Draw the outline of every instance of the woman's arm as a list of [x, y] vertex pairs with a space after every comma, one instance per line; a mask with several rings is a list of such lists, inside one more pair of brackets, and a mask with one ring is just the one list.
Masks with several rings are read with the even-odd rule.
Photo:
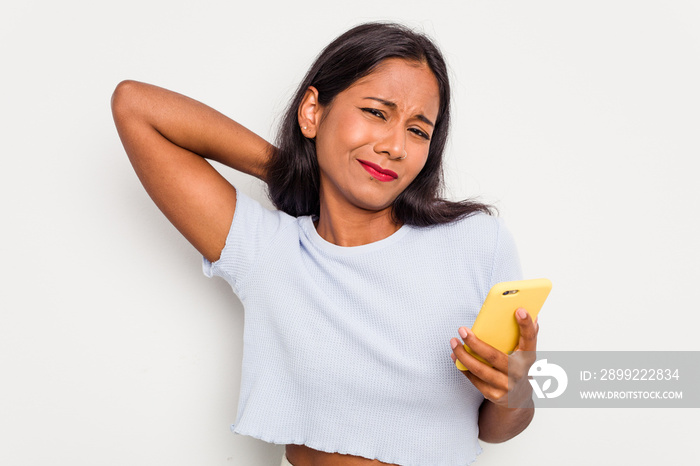
[[224, 245], [233, 216], [236, 201], [235, 190], [204, 158], [212, 159], [265, 181], [265, 166], [274, 149], [269, 143], [247, 129], [208, 106], [182, 95], [154, 86], [133, 81], [124, 81], [117, 86], [112, 97], [112, 110], [117, 130], [134, 169], [149, 195], [174, 226], [210, 261], [217, 260]]
[[478, 421], [479, 431], [479, 439], [489, 443], [499, 443], [504, 442], [516, 436], [524, 430], [530, 423], [534, 416], [534, 402], [530, 401], [531, 408], [505, 408], [485, 399], [480, 408]]

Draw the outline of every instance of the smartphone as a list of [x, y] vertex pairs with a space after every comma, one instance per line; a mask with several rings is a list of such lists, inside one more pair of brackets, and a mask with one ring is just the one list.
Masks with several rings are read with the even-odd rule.
[[[526, 280], [503, 282], [498, 283], [491, 288], [472, 327], [472, 331], [478, 338], [499, 350], [507, 354], [511, 353], [517, 345], [520, 337], [519, 328], [514, 312], [519, 308], [525, 308], [534, 321], [552, 288], [552, 284], [550, 280], [543, 278]], [[465, 345], [466, 352], [483, 362], [487, 362]], [[462, 371], [468, 370], [458, 359], [455, 364]]]

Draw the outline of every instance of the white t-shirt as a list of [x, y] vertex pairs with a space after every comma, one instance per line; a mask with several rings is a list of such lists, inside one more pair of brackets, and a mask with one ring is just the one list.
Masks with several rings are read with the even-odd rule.
[[204, 259], [204, 274], [224, 277], [242, 302], [245, 310], [244, 349], [240, 398], [235, 432], [278, 444], [303, 444], [321, 451], [349, 454], [407, 466], [466, 466], [482, 451], [478, 442], [478, 410], [484, 398], [451, 361], [450, 340], [461, 326], [471, 326], [491, 286], [497, 282], [522, 279], [515, 245], [502, 220], [481, 213], [448, 224], [425, 227], [405, 226], [381, 241], [355, 247], [341, 247], [325, 241], [315, 230], [311, 216], [295, 218], [280, 211], [269, 211], [238, 189], [235, 214], [221, 258], [213, 264]]

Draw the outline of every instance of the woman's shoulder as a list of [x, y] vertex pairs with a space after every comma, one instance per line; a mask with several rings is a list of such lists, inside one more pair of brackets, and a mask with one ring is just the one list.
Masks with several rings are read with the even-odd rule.
[[425, 227], [413, 227], [416, 234], [416, 240], [426, 247], [435, 251], [444, 250], [460, 256], [465, 255], [471, 256], [475, 254], [491, 257], [504, 241], [509, 242], [511, 236], [502, 218], [482, 213], [476, 213], [451, 222]]
[[480, 212], [477, 212], [446, 223], [438, 224], [426, 227], [417, 227], [425, 229], [426, 233], [442, 235], [447, 234], [453, 234], [462, 237], [466, 236], [491, 238], [497, 236], [500, 229], [505, 228], [503, 219], [499, 217]]
[[262, 201], [260, 201], [238, 189], [236, 193], [237, 196], [236, 211], [240, 211], [242, 217], [248, 217], [248, 222], [252, 217], [264, 221], [285, 224], [297, 222], [297, 217], [292, 216], [281, 210], [271, 207], [266, 207]]

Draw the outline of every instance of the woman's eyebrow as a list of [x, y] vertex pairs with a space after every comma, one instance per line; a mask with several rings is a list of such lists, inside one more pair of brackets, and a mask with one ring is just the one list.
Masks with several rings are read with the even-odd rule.
[[[393, 102], [389, 101], [376, 97], [364, 97], [364, 99], [368, 99], [377, 101], [390, 108], [395, 110], [398, 106]], [[423, 115], [418, 113], [415, 117], [434, 128], [435, 124]]]

